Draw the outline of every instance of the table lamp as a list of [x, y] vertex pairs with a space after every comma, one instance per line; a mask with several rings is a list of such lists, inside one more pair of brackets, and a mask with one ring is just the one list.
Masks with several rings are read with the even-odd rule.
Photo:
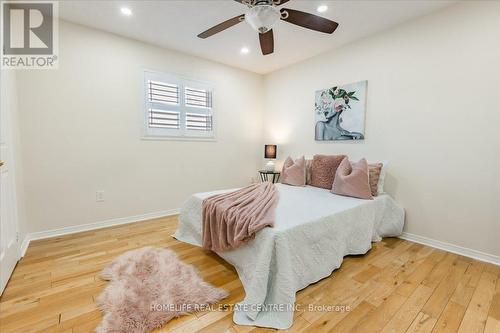
[[276, 159], [277, 153], [277, 146], [275, 145], [265, 145], [265, 159], [268, 159], [268, 161], [265, 166], [265, 170], [268, 171], [274, 171], [275, 167], [275, 165], [273, 159]]

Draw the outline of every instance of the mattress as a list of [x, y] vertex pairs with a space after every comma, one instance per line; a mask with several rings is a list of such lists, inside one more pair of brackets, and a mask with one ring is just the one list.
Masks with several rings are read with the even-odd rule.
[[[255, 238], [242, 247], [217, 254], [235, 267], [245, 290], [245, 299], [236, 305], [233, 319], [236, 324], [285, 329], [292, 325], [296, 292], [315, 282], [328, 276], [341, 265], [344, 256], [348, 255], [365, 254], [371, 247], [371, 243], [385, 237], [401, 235], [404, 223], [404, 211], [388, 194], [382, 194], [371, 200], [366, 200], [336, 195], [325, 189], [310, 186], [298, 187], [281, 184], [276, 184], [280, 197], [276, 210], [275, 228], [266, 228], [257, 233]], [[232, 190], [217, 191], [194, 194], [184, 203], [181, 209], [178, 228], [173, 236], [177, 239], [198, 246], [202, 245], [202, 202], [204, 198]]]

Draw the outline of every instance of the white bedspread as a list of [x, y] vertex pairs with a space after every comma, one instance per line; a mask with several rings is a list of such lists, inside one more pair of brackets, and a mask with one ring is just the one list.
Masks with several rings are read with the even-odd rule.
[[[324, 189], [309, 186], [299, 187], [277, 184], [280, 197], [276, 210], [275, 228], [264, 228], [247, 244], [235, 250], [217, 253], [235, 267], [245, 289], [246, 297], [235, 309], [233, 321], [241, 325], [251, 325], [284, 329], [293, 325], [293, 306], [296, 292], [317, 281], [328, 276], [341, 265], [344, 256], [351, 254], [364, 254], [370, 249], [372, 241], [378, 241], [383, 237], [400, 235], [404, 224], [404, 211], [388, 194], [383, 194], [372, 200], [364, 200], [335, 195]], [[178, 240], [201, 246], [202, 224], [202, 200], [208, 196], [229, 191], [230, 190], [193, 194], [181, 208], [178, 228], [174, 236]]]

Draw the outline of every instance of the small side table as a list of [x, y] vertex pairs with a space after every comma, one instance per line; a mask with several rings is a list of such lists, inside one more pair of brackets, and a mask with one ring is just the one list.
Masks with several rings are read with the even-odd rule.
[[[259, 170], [260, 175], [262, 183], [263, 182], [268, 181], [271, 179], [273, 184], [279, 181], [280, 176], [280, 172], [276, 171], [273, 171]], [[272, 175], [272, 180], [270, 177], [270, 175]]]

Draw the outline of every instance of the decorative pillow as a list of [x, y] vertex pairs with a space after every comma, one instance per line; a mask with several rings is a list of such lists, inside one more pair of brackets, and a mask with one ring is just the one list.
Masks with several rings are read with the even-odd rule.
[[309, 185], [311, 184], [312, 165], [312, 159], [306, 159], [306, 184]]
[[382, 166], [380, 175], [378, 183], [378, 186], [377, 193], [380, 194], [384, 193], [384, 186], [386, 173], [387, 167], [389, 163], [387, 160], [383, 160], [385, 161], [382, 161], [383, 166]]
[[369, 180], [371, 191], [372, 196], [377, 196], [378, 194], [378, 187], [380, 179], [382, 169], [383, 165], [382, 163], [371, 163], [373, 164], [368, 164], [369, 176]]
[[305, 186], [306, 182], [306, 164], [304, 156], [294, 161], [289, 156], [285, 161], [283, 166], [281, 175], [283, 184], [287, 184], [297, 186]]
[[365, 199], [373, 199], [372, 196], [369, 182], [368, 165], [366, 159], [362, 159], [358, 162], [353, 163], [349, 162], [348, 158], [344, 158], [337, 170], [331, 192], [336, 194]]
[[343, 159], [347, 156], [343, 155], [314, 155], [311, 167], [311, 185], [317, 187], [328, 189], [331, 189], [335, 176], [337, 170]]

